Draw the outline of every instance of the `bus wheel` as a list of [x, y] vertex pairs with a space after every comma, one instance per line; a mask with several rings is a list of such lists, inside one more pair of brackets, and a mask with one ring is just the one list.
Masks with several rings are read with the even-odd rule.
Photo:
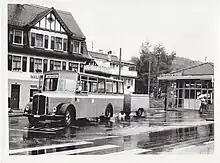
[[141, 117], [143, 113], [143, 109], [141, 108], [139, 108], [137, 112], [136, 110], [136, 115], [137, 117]]
[[130, 112], [126, 112], [125, 115], [125, 119], [130, 119]]
[[75, 117], [73, 111], [69, 108], [67, 108], [65, 113], [64, 118], [62, 121], [62, 122], [65, 126], [69, 126], [72, 125], [75, 119]]
[[107, 107], [105, 113], [105, 117], [108, 121], [110, 119], [113, 114], [113, 109], [112, 111], [111, 107]]
[[39, 123], [39, 121], [35, 118], [31, 116], [32, 117], [28, 117], [28, 119], [29, 123], [33, 126], [37, 126]]

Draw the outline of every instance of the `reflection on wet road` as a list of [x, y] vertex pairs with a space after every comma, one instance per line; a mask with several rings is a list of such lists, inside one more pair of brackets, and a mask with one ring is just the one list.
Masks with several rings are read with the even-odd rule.
[[44, 123], [40, 126], [33, 128], [29, 127], [27, 117], [9, 117], [9, 146], [10, 150], [31, 147], [50, 145], [73, 142], [85, 141], [94, 142], [93, 146], [96, 146], [109, 144], [121, 146], [126, 150], [135, 149], [135, 148], [152, 149], [151, 153], [156, 154], [164, 151], [171, 150], [177, 146], [181, 148], [182, 145], [187, 143], [192, 144], [200, 143], [206, 141], [213, 140], [214, 132], [214, 123], [205, 121], [203, 117], [196, 112], [163, 112], [155, 114], [148, 114], [142, 118], [136, 118], [135, 116], [131, 116], [130, 120], [121, 120], [113, 119], [109, 122], [99, 122], [84, 120], [78, 121], [76, 125], [71, 127], [65, 128], [56, 122], [47, 124]]

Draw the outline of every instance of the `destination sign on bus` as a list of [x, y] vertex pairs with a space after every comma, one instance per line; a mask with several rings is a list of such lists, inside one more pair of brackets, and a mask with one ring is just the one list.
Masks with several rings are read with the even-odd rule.
[[58, 75], [46, 75], [46, 78], [58, 78], [60, 76]]

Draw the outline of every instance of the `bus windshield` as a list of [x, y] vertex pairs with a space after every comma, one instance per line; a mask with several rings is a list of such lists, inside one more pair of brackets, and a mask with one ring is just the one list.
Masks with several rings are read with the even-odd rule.
[[45, 78], [44, 82], [43, 91], [56, 91], [57, 90], [58, 80], [58, 75], [46, 75]]

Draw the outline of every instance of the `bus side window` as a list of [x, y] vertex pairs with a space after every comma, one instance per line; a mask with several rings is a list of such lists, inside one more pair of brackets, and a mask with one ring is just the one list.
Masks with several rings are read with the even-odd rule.
[[111, 81], [106, 81], [106, 93], [112, 93], [113, 91], [113, 82]]
[[89, 92], [91, 92], [96, 93], [97, 91], [97, 82], [88, 82], [90, 83], [89, 86]]
[[115, 93], [119, 92], [117, 90], [117, 82], [113, 81], [113, 93], [117, 94]]
[[103, 79], [98, 79], [98, 93], [105, 93], [105, 80]]
[[89, 77], [89, 81], [88, 79], [89, 83], [88, 87], [89, 91], [89, 92], [96, 93], [97, 91], [97, 86], [98, 86], [97, 82], [97, 78], [91, 77]]
[[123, 94], [124, 92], [123, 87], [123, 83], [119, 82], [118, 82], [118, 92], [119, 94]]

